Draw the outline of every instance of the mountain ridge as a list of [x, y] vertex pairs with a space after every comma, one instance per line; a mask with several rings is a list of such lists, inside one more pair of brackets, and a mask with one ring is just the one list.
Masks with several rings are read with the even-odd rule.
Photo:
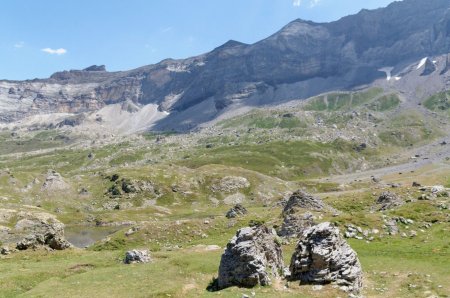
[[392, 67], [394, 73], [419, 59], [447, 54], [450, 50], [450, 4], [443, 0], [426, 1], [420, 0], [406, 0], [392, 3], [387, 7], [374, 10], [363, 10], [356, 14], [328, 23], [318, 23], [298, 19], [291, 22], [269, 37], [253, 44], [246, 44], [231, 40], [207, 53], [185, 59], [166, 59], [158, 63], [130, 70], [114, 72], [82, 70], [56, 72], [48, 79], [20, 81], [0, 81], [0, 102], [10, 102], [7, 109], [0, 107], [0, 121], [5, 122], [17, 121], [29, 115], [67, 111], [71, 113], [94, 112], [108, 105], [129, 102], [142, 106], [150, 104], [157, 105], [159, 111], [168, 115], [154, 123], [153, 128], [159, 130], [190, 130], [219, 116], [224, 112], [239, 106], [259, 106], [267, 104], [275, 104], [296, 99], [304, 99], [324, 92], [336, 90], [349, 90], [355, 87], [371, 83], [385, 75], [378, 70], [384, 67]]

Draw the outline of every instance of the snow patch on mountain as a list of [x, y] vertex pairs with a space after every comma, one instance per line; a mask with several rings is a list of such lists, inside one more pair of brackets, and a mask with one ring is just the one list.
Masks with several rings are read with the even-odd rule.
[[386, 77], [387, 81], [390, 81], [392, 79], [392, 75], [391, 73], [394, 68], [392, 67], [386, 67], [379, 69], [380, 72], [384, 72], [386, 73]]
[[423, 58], [420, 62], [417, 67], [417, 69], [419, 69], [424, 66], [428, 58], [429, 57], [424, 57], [426, 58]]

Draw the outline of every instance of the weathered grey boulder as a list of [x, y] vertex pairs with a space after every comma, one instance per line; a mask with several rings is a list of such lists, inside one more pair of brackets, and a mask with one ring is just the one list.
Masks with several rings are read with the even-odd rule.
[[248, 212], [246, 208], [240, 204], [237, 204], [229, 210], [226, 214], [226, 217], [229, 218], [234, 218], [238, 216], [247, 214], [247, 212]]
[[330, 223], [326, 222], [312, 227], [305, 230], [301, 236], [291, 260], [290, 269], [291, 274], [290, 279], [299, 281], [306, 284], [323, 284], [334, 283], [340, 286], [342, 290], [350, 292], [358, 293], [362, 286], [362, 270], [357, 255], [342, 237], [339, 233], [339, 229]]
[[300, 215], [289, 215], [289, 214], [285, 216], [281, 227], [278, 231], [278, 236], [283, 237], [289, 238], [298, 237], [302, 234], [305, 229], [315, 225], [312, 214], [310, 212]]
[[11, 253], [11, 249], [10, 251], [9, 247], [5, 246], [3, 247], [1, 247], [0, 250], [0, 254], [3, 255], [9, 255]]
[[149, 263], [151, 260], [148, 250], [130, 250], [132, 251], [127, 251], [125, 255], [124, 262], [125, 264], [142, 263]]
[[325, 204], [321, 199], [310, 194], [302, 190], [296, 190], [290, 197], [285, 206], [283, 210], [283, 217], [289, 214], [294, 214], [301, 209], [305, 209], [315, 211], [329, 211], [336, 212], [336, 210]]
[[404, 201], [401, 199], [394, 193], [388, 191], [384, 191], [378, 198], [376, 202], [379, 207], [378, 209], [381, 211], [387, 210], [400, 206], [404, 204]]
[[221, 289], [232, 286], [249, 287], [253, 287], [257, 285], [265, 286], [271, 284], [271, 277], [279, 277], [282, 273], [284, 268], [281, 247], [274, 234], [270, 229], [262, 225], [260, 226], [241, 228], [227, 245], [227, 247], [221, 259], [217, 283], [219, 289]]
[[22, 212], [18, 214], [23, 218], [17, 222], [14, 228], [14, 232], [18, 235], [26, 235], [23, 239], [16, 243], [16, 248], [19, 250], [33, 249], [44, 246], [52, 249], [61, 250], [69, 248], [73, 246], [64, 238], [64, 224], [59, 221], [52, 215], [44, 213], [26, 213]]
[[48, 247], [52, 249], [59, 250], [64, 250], [73, 246], [66, 240], [62, 236], [56, 235], [51, 232], [48, 233], [44, 234], [30, 235], [26, 237], [17, 243], [16, 248], [19, 250], [35, 249], [41, 247]]

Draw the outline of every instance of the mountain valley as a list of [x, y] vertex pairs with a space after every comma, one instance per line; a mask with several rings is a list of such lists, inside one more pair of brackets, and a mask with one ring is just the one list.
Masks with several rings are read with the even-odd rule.
[[[365, 10], [331, 23], [320, 24], [296, 19], [271, 37], [250, 46], [233, 40], [205, 54], [183, 60], [167, 60], [130, 71], [108, 72], [104, 66], [55, 73], [50, 78], [25, 81], [0, 81], [0, 296], [7, 297], [264, 297], [450, 297], [450, 6], [447, 0], [405, 0], [374, 11]], [[255, 286], [253, 277], [240, 280], [242, 287], [228, 286], [227, 274], [242, 274], [249, 262], [256, 268], [261, 259], [275, 270], [260, 273]], [[326, 254], [327, 263], [344, 258], [345, 264], [307, 275], [309, 282], [303, 283], [305, 267], [321, 266], [320, 261], [331, 240], [336, 253]], [[340, 276], [337, 282], [329, 282], [325, 276]], [[255, 258], [243, 265], [238, 261]]]

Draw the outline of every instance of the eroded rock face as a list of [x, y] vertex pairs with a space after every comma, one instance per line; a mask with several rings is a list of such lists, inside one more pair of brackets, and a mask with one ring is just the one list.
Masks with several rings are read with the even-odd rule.
[[248, 212], [246, 208], [240, 204], [237, 204], [229, 210], [226, 214], [226, 217], [229, 218], [234, 218], [243, 215], [247, 214], [247, 212]]
[[253, 287], [257, 285], [265, 286], [271, 284], [271, 277], [279, 277], [282, 273], [284, 268], [282, 255], [281, 246], [276, 240], [276, 237], [268, 227], [264, 226], [258, 226], [254, 227], [248, 227], [240, 229], [227, 245], [227, 248], [222, 256], [219, 269], [218, 284], [219, 289], [226, 288], [232, 286], [249, 287]]
[[132, 251], [127, 251], [125, 255], [124, 262], [125, 264], [142, 263], [149, 263], [151, 260], [150, 255], [148, 250], [130, 250]]
[[292, 238], [297, 237], [302, 234], [304, 230], [314, 225], [313, 215], [310, 213], [306, 213], [301, 215], [289, 215], [289, 214], [285, 216], [281, 227], [278, 232], [278, 235], [281, 237]]
[[379, 206], [379, 210], [382, 211], [391, 209], [400, 206], [404, 204], [403, 200], [402, 200], [394, 193], [386, 191], [382, 193], [379, 197], [376, 202]]
[[335, 283], [340, 286], [342, 290], [350, 292], [358, 293], [362, 286], [362, 270], [357, 255], [342, 237], [339, 233], [339, 229], [330, 223], [326, 222], [312, 227], [304, 231], [300, 238], [295, 251], [292, 257], [290, 267], [291, 274], [290, 279], [299, 281], [306, 284], [322, 284]]
[[285, 206], [283, 210], [283, 217], [290, 214], [294, 214], [301, 209], [305, 209], [315, 211], [337, 211], [332, 208], [324, 203], [321, 199], [310, 194], [302, 190], [296, 190], [290, 197]]

